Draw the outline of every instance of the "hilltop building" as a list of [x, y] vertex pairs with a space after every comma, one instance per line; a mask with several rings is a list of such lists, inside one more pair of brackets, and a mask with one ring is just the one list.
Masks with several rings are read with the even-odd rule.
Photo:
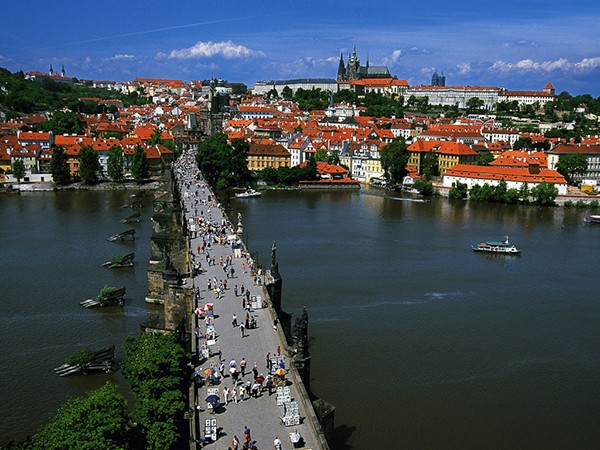
[[50, 65], [48, 73], [39, 72], [35, 71], [29, 72], [25, 74], [25, 79], [36, 81], [40, 81], [44, 79], [49, 79], [56, 82], [68, 84], [73, 84], [73, 79], [66, 76], [66, 72], [63, 64], [60, 74], [54, 72], [52, 65]]
[[369, 78], [392, 78], [392, 77], [387, 66], [371, 66], [368, 58], [365, 66], [361, 66], [359, 58], [357, 57], [356, 46], [354, 46], [353, 53], [348, 58], [347, 65], [344, 64], [343, 52], [340, 55], [340, 59], [338, 68], [337, 79], [338, 82], [349, 82]]
[[443, 71], [441, 75], [438, 75], [437, 71], [434, 71], [434, 73], [432, 76], [431, 82], [431, 86], [445, 86], [446, 84], [446, 79]]

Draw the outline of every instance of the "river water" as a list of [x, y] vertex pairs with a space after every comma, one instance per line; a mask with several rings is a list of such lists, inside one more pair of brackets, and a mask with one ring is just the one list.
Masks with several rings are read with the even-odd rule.
[[[387, 195], [383, 191], [369, 188], [356, 192], [268, 192], [259, 199], [236, 200], [233, 206], [242, 212], [247, 240], [264, 264], [269, 264], [271, 242], [276, 240], [278, 261], [283, 279], [284, 309], [298, 316], [306, 305], [310, 319], [312, 391], [335, 405], [338, 448], [373, 449], [422, 448], [499, 449], [597, 448], [600, 438], [600, 305], [597, 278], [600, 272], [600, 228], [583, 223], [583, 211], [485, 204], [435, 199], [429, 204]], [[475, 254], [470, 246], [485, 240], [497, 240], [506, 235], [523, 250], [521, 257]]]
[[[470, 203], [437, 198], [427, 204], [365, 187], [358, 192], [266, 192], [261, 198], [232, 200], [232, 207], [242, 213], [246, 243], [261, 263], [270, 264], [272, 243], [276, 240], [278, 261], [283, 280], [283, 308], [297, 316], [306, 305], [310, 320], [313, 391], [336, 406], [336, 449], [454, 448], [481, 449], [597, 448], [600, 437], [600, 311], [596, 277], [600, 270], [600, 227], [582, 223], [584, 211]], [[58, 378], [51, 370], [78, 348], [116, 344], [121, 355], [124, 336], [137, 334], [149, 308], [144, 302], [150, 230], [147, 207], [134, 244], [107, 243], [106, 237], [128, 228], [118, 222], [131, 211], [122, 207], [131, 192], [49, 192], [0, 197], [2, 300], [1, 333], [2, 398], [1, 443], [30, 434], [67, 398], [111, 379], [123, 384], [119, 374]], [[97, 293], [104, 284], [126, 285], [129, 298], [124, 309], [86, 310], [77, 303]], [[475, 254], [469, 247], [484, 240], [499, 239], [506, 235], [523, 250], [520, 258]], [[116, 253], [125, 252], [136, 251], [135, 269], [121, 272], [98, 267]]]
[[[115, 344], [118, 360], [123, 354], [123, 342], [126, 336], [140, 334], [140, 324], [146, 317], [149, 309], [144, 300], [147, 290], [147, 268], [150, 254], [151, 206], [142, 209], [142, 221], [136, 226], [120, 224], [120, 220], [135, 212], [122, 206], [129, 204], [132, 191], [65, 191], [61, 192], [38, 192], [0, 195], [0, 273], [2, 278], [0, 328], [2, 346], [0, 350], [1, 398], [0, 445], [14, 439], [19, 440], [36, 431], [67, 398], [77, 396], [110, 380], [122, 386], [127, 386], [119, 373], [59, 378], [52, 369], [63, 364], [68, 355], [83, 348], [98, 349]], [[127, 288], [125, 308], [113, 307], [86, 309], [79, 305], [80, 301], [97, 295], [104, 284]], [[135, 252], [134, 268], [116, 270], [100, 267], [115, 255]], [[109, 242], [106, 238], [131, 228], [136, 228], [136, 240], [132, 242]]]

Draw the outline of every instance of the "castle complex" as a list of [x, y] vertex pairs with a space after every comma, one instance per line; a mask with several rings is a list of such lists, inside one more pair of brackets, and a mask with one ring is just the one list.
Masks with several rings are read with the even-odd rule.
[[354, 46], [353, 53], [348, 58], [347, 65], [344, 64], [343, 54], [340, 54], [340, 59], [338, 68], [337, 79], [338, 82], [345, 82], [358, 80], [368, 78], [392, 78], [392, 77], [387, 66], [370, 66], [368, 58], [365, 66], [361, 66], [356, 51], [356, 46]]

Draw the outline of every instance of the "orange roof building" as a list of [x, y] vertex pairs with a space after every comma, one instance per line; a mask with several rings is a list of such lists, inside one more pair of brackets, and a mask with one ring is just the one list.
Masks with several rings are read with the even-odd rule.
[[523, 183], [527, 183], [530, 189], [542, 183], [548, 183], [554, 185], [558, 190], [559, 195], [565, 195], [567, 192], [567, 183], [564, 177], [554, 170], [547, 169], [543, 169], [533, 166], [527, 168], [523, 167], [478, 166], [459, 164], [447, 170], [443, 178], [443, 186], [450, 188], [455, 183], [459, 182], [467, 185], [468, 190], [477, 185], [489, 184], [494, 186], [497, 185], [503, 180], [507, 183], [508, 188], [520, 189]]
[[290, 152], [281, 145], [277, 144], [268, 144], [250, 143], [247, 157], [248, 169], [254, 171], [260, 171], [268, 167], [277, 169], [280, 167], [290, 167], [291, 156]]

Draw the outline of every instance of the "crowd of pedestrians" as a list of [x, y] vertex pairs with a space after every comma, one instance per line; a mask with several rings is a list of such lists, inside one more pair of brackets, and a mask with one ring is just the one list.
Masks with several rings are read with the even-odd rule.
[[[229, 414], [231, 408], [274, 394], [275, 382], [273, 375], [255, 361], [229, 355], [227, 363], [220, 347], [220, 337], [237, 329], [241, 340], [253, 339], [253, 332], [259, 328], [259, 316], [255, 310], [265, 275], [248, 252], [226, 216], [198, 170], [192, 152], [180, 155], [175, 164], [177, 185], [184, 208], [188, 233], [190, 237], [190, 259], [196, 320], [195, 332], [198, 364], [193, 375], [193, 380], [197, 387], [197, 406], [199, 413], [214, 413], [218, 407], [224, 414]], [[228, 448], [238, 450], [257, 449], [258, 442], [250, 437], [250, 429], [245, 425], [242, 443], [232, 429], [228, 431], [229, 436], [234, 435]], [[219, 402], [210, 404], [206, 400], [206, 386], [219, 388]], [[226, 316], [232, 321], [224, 325], [222, 310], [234, 311]], [[274, 449], [282, 449], [281, 441], [275, 435]], [[237, 345], [228, 347], [227, 352], [232, 353], [236, 351]], [[269, 404], [273, 410], [277, 407], [272, 400]], [[269, 366], [269, 353], [266, 358], [267, 370]], [[274, 354], [280, 354], [279, 346]], [[261, 448], [267, 448], [263, 441]], [[261, 303], [258, 308], [267, 306]]]

